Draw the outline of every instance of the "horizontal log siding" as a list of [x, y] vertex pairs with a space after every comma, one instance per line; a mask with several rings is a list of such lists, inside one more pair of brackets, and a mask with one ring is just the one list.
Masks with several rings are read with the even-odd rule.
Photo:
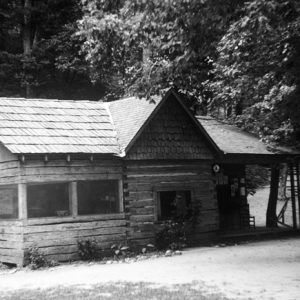
[[124, 187], [125, 208], [128, 231], [128, 239], [137, 244], [145, 244], [149, 242], [153, 242], [155, 232], [159, 227], [156, 221], [156, 193], [160, 190], [174, 190], [191, 189], [192, 195], [192, 204], [199, 207], [200, 211], [199, 217], [194, 236], [200, 239], [207, 236], [207, 234], [214, 234], [218, 229], [218, 211], [215, 188], [215, 184], [211, 169], [211, 163], [208, 161], [177, 162], [179, 161], [157, 162], [142, 162], [128, 161], [124, 171], [125, 176], [123, 181]]
[[[23, 236], [22, 229], [23, 231], [22, 221], [10, 220], [0, 220], [0, 261], [11, 263], [20, 264], [23, 256], [22, 253]], [[19, 181], [19, 167], [20, 165], [17, 157], [8, 151], [4, 146], [0, 144], [0, 185], [17, 184]]]
[[40, 248], [41, 252], [45, 254], [48, 259], [54, 259], [58, 261], [62, 261], [75, 260], [79, 258], [78, 253], [78, 241], [85, 240], [95, 240], [101, 249], [109, 249], [112, 244], [118, 242], [124, 242], [126, 239], [126, 223], [124, 213], [116, 214], [98, 216], [79, 216], [75, 218], [68, 217], [62, 218], [29, 219], [24, 228], [24, 243], [23, 248], [27, 249], [32, 246]]
[[[98, 242], [101, 248], [109, 248], [111, 244], [117, 241], [124, 241], [126, 237], [126, 224], [124, 214], [115, 214], [117, 215], [90, 216], [79, 216], [74, 219], [71, 217], [59, 218], [29, 219], [24, 229], [24, 249], [36, 244], [48, 258], [60, 261], [78, 259], [78, 240], [93, 239]], [[89, 180], [101, 180], [122, 178], [122, 165], [120, 161], [116, 160], [99, 160], [91, 162], [87, 160], [72, 160], [69, 162], [56, 160], [45, 163], [40, 161], [28, 161], [22, 165], [20, 179], [24, 183], [37, 182], [66, 181]]]
[[17, 183], [19, 182], [19, 177], [20, 171], [19, 167], [20, 165], [18, 160], [10, 160], [12, 161], [0, 162], [0, 185], [5, 185]]
[[99, 160], [91, 162], [88, 160], [71, 160], [69, 163], [64, 160], [56, 160], [45, 163], [42, 161], [27, 161], [21, 165], [20, 182], [24, 183], [31, 182], [72, 181], [81, 180], [100, 180], [121, 178], [122, 170], [122, 163], [118, 160]]
[[[34, 245], [40, 248], [46, 254], [48, 258], [61, 261], [77, 259], [78, 255], [77, 241], [83, 239], [95, 239], [102, 248], [109, 248], [113, 242], [123, 242], [126, 238], [126, 223], [124, 213], [95, 216], [77, 216], [76, 218], [70, 217], [54, 217], [23, 220], [0, 220], [0, 261], [18, 264], [23, 264], [24, 252], [29, 247]], [[80, 180], [95, 180], [118, 179], [122, 179], [122, 164], [119, 160], [115, 159], [113, 160], [96, 160], [92, 162], [88, 160], [72, 160], [68, 162], [64, 160], [53, 160], [46, 163], [39, 160], [27, 160], [21, 164], [17, 161], [0, 162], [0, 184], [21, 183], [42, 183], [62, 181], [68, 182]]]
[[0, 220], [0, 262], [12, 263], [18, 265], [22, 264], [23, 260], [23, 225], [22, 221], [8, 220]]

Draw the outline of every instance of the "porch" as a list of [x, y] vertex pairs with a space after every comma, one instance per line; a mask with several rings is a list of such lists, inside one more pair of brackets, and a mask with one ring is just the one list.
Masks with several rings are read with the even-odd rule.
[[[299, 188], [299, 162], [297, 158], [292, 161], [288, 159], [288, 163], [281, 159], [281, 171], [279, 172], [279, 164], [263, 165], [266, 167], [278, 169], [276, 185], [270, 179], [270, 184], [262, 188], [258, 189], [254, 195], [247, 195], [245, 198], [244, 187], [248, 185], [244, 183], [243, 173], [244, 165], [233, 165], [229, 164], [222, 167], [226, 175], [222, 174], [217, 176], [217, 186], [220, 217], [220, 223], [219, 238], [223, 241], [231, 241], [265, 239], [283, 237], [300, 233], [300, 214], [299, 209], [300, 205]], [[274, 212], [274, 226], [267, 226], [267, 215], [271, 205]], [[227, 189], [227, 194], [219, 193]], [[269, 196], [274, 197], [271, 201]]]

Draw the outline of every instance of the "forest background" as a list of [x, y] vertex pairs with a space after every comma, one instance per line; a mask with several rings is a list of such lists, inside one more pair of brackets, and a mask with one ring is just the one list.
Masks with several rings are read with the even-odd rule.
[[210, 114], [235, 124], [244, 129], [255, 134], [268, 143], [279, 143], [297, 147], [300, 142], [300, 1], [290, 0], [123, 0], [0, 0], [0, 96], [78, 99], [87, 99], [108, 101], [126, 96], [135, 95], [151, 99], [151, 95], [163, 93], [171, 86], [184, 96], [188, 104], [204, 114]]

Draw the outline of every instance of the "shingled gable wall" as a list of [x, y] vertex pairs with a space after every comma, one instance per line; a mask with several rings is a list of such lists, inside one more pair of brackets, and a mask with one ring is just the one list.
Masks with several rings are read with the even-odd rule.
[[145, 127], [127, 154], [124, 170], [124, 177], [123, 181], [126, 218], [127, 219], [128, 237], [133, 243], [142, 244], [153, 241], [154, 233], [158, 229], [157, 212], [158, 195], [159, 191], [178, 190], [190, 190], [192, 197], [192, 205], [200, 208], [200, 215], [193, 239], [202, 239], [215, 234], [218, 228], [218, 212], [214, 181], [211, 169], [213, 154], [204, 136], [182, 106], [172, 94], [162, 105]]
[[151, 120], [143, 130], [143, 131], [126, 156], [127, 159], [210, 159], [214, 158], [209, 148], [205, 137], [199, 132], [199, 128], [192, 122], [190, 117], [175, 97], [171, 94], [162, 105]]

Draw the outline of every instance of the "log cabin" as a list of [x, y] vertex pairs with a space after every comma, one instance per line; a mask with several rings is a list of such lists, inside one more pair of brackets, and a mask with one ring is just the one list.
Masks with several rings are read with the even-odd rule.
[[[132, 97], [111, 102], [12, 98], [0, 98], [0, 261], [23, 266], [25, 250], [32, 246], [38, 247], [48, 258], [63, 261], [78, 259], [78, 240], [94, 239], [104, 250], [116, 242], [140, 245], [153, 241], [158, 225], [189, 207], [197, 208], [199, 212], [193, 236], [194, 241], [213, 238], [221, 229], [241, 227], [240, 216], [248, 210], [246, 197], [245, 164], [271, 164], [293, 159], [293, 155], [272, 152], [254, 136], [208, 117], [195, 117], [178, 94], [171, 90], [162, 97], [149, 101]], [[179, 199], [174, 213], [174, 199]]]

